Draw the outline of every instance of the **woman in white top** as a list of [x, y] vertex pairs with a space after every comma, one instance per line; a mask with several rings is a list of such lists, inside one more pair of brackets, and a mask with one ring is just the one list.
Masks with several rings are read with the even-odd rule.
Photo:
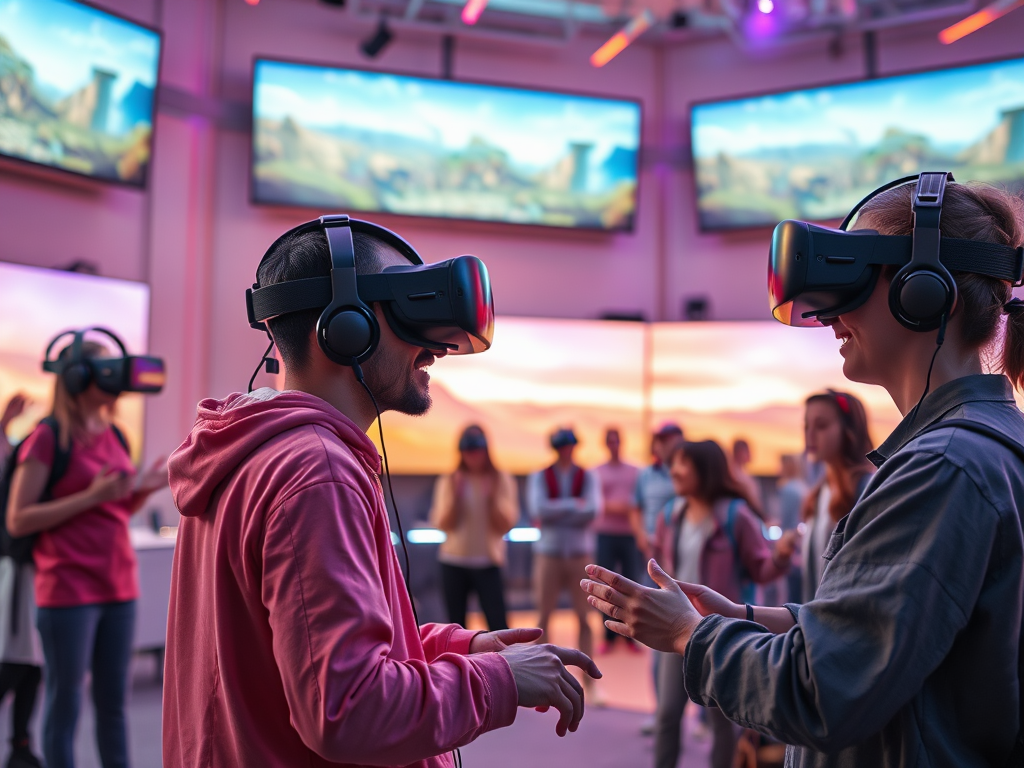
[[491, 460], [485, 435], [479, 426], [466, 427], [459, 441], [460, 463], [455, 473], [437, 478], [430, 516], [430, 522], [448, 536], [439, 551], [443, 589], [450, 622], [465, 626], [468, 595], [476, 592], [490, 632], [508, 628], [501, 571], [505, 558], [505, 544], [503, 537], [519, 519], [518, 491], [514, 480], [508, 473], [499, 471]]
[[875, 468], [865, 457], [873, 448], [868, 428], [867, 413], [862, 403], [852, 395], [831, 390], [807, 398], [805, 416], [805, 435], [807, 451], [811, 458], [824, 464], [826, 469], [824, 476], [807, 496], [803, 507], [804, 533], [802, 547], [804, 568], [803, 579], [803, 602], [813, 600], [827, 562], [822, 558], [836, 524], [851, 511]]

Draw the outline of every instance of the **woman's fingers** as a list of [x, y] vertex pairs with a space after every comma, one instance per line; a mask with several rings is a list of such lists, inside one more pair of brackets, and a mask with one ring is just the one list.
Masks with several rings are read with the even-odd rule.
[[607, 628], [616, 633], [625, 637], [633, 639], [634, 635], [630, 627], [627, 625], [621, 622], [610, 620], [606, 620], [604, 623]]
[[643, 588], [640, 585], [614, 572], [597, 565], [592, 564], [585, 567], [586, 572], [591, 578], [604, 583], [616, 591], [628, 596], [635, 594]]
[[625, 616], [623, 609], [593, 596], [588, 596], [587, 600], [590, 605], [605, 615], [613, 619], [621, 619]]
[[627, 604], [627, 600], [626, 596], [607, 585], [600, 582], [585, 579], [580, 582], [581, 589], [591, 595], [606, 602], [623, 607]]

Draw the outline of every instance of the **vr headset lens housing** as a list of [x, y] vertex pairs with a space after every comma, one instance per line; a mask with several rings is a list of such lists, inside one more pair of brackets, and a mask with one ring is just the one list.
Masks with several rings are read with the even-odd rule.
[[165, 384], [166, 378], [163, 361], [159, 358], [144, 356], [130, 356], [123, 358], [94, 358], [86, 360], [93, 372], [95, 382], [99, 388], [111, 394], [120, 394], [124, 392], [151, 393], [159, 393]]
[[[872, 229], [846, 230], [865, 203], [876, 195], [901, 184], [915, 182], [919, 177], [913, 176], [884, 186], [860, 202], [838, 230], [794, 220], [783, 221], [775, 228], [771, 243], [768, 268], [768, 288], [771, 311], [776, 320], [788, 325], [802, 327], [822, 325], [822, 321], [837, 317], [862, 305], [872, 293], [884, 265], [900, 267], [911, 262], [914, 251], [914, 237], [882, 235]], [[987, 242], [936, 236], [940, 263], [951, 272], [966, 272], [984, 275], [1019, 284], [1024, 270], [1024, 249]]]
[[490, 347], [493, 336], [494, 319], [493, 302], [488, 272], [482, 261], [474, 256], [461, 256], [438, 264], [387, 267], [381, 274], [357, 276], [359, 295], [366, 303], [381, 302], [389, 325], [398, 337], [411, 344], [439, 350], [447, 349], [450, 354], [470, 354], [484, 351]]

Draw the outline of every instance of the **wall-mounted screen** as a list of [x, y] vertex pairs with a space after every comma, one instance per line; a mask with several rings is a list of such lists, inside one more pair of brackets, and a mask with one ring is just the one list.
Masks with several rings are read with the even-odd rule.
[[795, 329], [773, 322], [641, 323], [498, 317], [492, 349], [482, 354], [438, 359], [429, 370], [434, 407], [423, 418], [386, 413], [384, 423], [391, 468], [397, 473], [430, 474], [450, 471], [457, 465], [457, 438], [466, 424], [479, 423], [489, 434], [492, 457], [500, 467], [518, 473], [534, 472], [555, 460], [546, 438], [557, 426], [573, 426], [581, 440], [576, 459], [589, 468], [605, 461], [604, 430], [613, 425], [620, 428], [627, 460], [641, 464], [649, 462], [649, 431], [665, 420], [678, 421], [690, 439], [717, 439], [727, 448], [735, 438], [746, 437], [753, 449], [753, 470], [756, 474], [777, 475], [781, 454], [803, 452], [803, 409], [805, 397], [830, 387], [856, 394], [869, 410], [873, 439], [880, 444], [902, 417], [883, 389], [845, 381], [836, 338], [824, 329]]
[[[42, 371], [43, 354], [50, 340], [64, 330], [102, 325], [112, 330], [126, 343], [129, 353], [142, 354], [147, 350], [149, 311], [149, 288], [146, 284], [0, 262], [0, 410], [16, 392], [26, 394], [31, 401], [24, 414], [11, 424], [8, 437], [19, 441], [51, 410], [55, 376]], [[137, 461], [141, 453], [143, 426], [143, 395], [125, 393], [117, 401], [116, 421], [123, 427]], [[110, 341], [105, 341], [112, 355], [117, 354]], [[98, 335], [93, 340], [104, 344], [104, 337]]]
[[0, 151], [2, 155], [100, 179], [142, 187], [146, 184], [151, 154], [154, 94], [157, 82], [161, 35], [154, 31], [92, 7], [68, 0], [0, 0]]
[[698, 212], [701, 229], [710, 230], [774, 225], [784, 219], [826, 220], [842, 218], [862, 197], [889, 180], [924, 171], [951, 170], [958, 181], [976, 180], [1003, 184], [1018, 191], [1024, 187], [1024, 58], [692, 106], [692, 143]]
[[253, 202], [343, 210], [604, 230], [631, 229], [635, 217], [641, 110], [636, 102], [257, 59], [254, 72], [252, 171]]

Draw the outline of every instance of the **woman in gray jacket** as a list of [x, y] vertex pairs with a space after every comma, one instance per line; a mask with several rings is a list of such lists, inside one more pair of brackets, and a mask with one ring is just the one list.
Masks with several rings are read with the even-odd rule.
[[[1012, 282], [976, 273], [1020, 271], [1021, 250], [1002, 267], [975, 260], [972, 273], [953, 271], [957, 297], [939, 329], [913, 332], [894, 318], [889, 288], [897, 270], [885, 266], [861, 305], [819, 318], [843, 343], [844, 373], [849, 379], [884, 386], [906, 418], [869, 458], [878, 468], [861, 498], [832, 534], [825, 556], [829, 561], [815, 599], [805, 605], [774, 608], [737, 605], [704, 587], [674, 583], [652, 560], [648, 567], [661, 589], [647, 589], [590, 565], [583, 586], [612, 629], [658, 649], [683, 654], [684, 683], [691, 700], [718, 708], [732, 720], [788, 743], [787, 766], [982, 766], [994, 768], [1021, 763], [1020, 645], [1024, 588], [1024, 465], [1014, 444], [1024, 443], [1024, 418], [1014, 402], [1013, 388], [1024, 386], [1024, 302], [1011, 299]], [[1019, 201], [991, 187], [949, 184], [939, 191], [942, 244], [951, 238], [1009, 245], [989, 250], [1007, 255], [1024, 245], [1024, 218]], [[856, 227], [906, 237], [926, 215], [914, 183], [879, 193], [864, 206]], [[1005, 323], [1000, 375], [983, 373]]]

